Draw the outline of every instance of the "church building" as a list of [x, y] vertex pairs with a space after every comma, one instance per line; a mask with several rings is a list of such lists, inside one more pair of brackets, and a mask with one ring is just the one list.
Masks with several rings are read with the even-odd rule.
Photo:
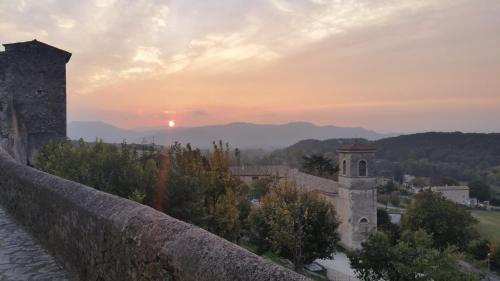
[[348, 249], [361, 249], [361, 243], [369, 237], [377, 228], [377, 186], [375, 164], [375, 148], [366, 144], [354, 143], [356, 144], [345, 144], [338, 149], [338, 160], [340, 168], [338, 181], [315, 176], [301, 172], [297, 169], [280, 166], [267, 166], [231, 167], [231, 172], [247, 184], [254, 180], [266, 177], [276, 176], [295, 181], [300, 188], [317, 191], [334, 205], [340, 224], [338, 229], [342, 246]]

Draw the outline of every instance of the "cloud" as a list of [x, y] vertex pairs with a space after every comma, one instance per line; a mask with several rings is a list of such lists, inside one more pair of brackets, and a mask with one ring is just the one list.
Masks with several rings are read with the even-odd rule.
[[[474, 99], [485, 105], [498, 91], [498, 78], [492, 77], [499, 72], [500, 58], [499, 47], [500, 1], [438, 0], [355, 0], [230, 0], [210, 1], [188, 0], [103, 0], [81, 1], [44, 0], [0, 1], [0, 42], [5, 43], [38, 39], [70, 51], [73, 55], [68, 67], [68, 89], [71, 110], [82, 116], [88, 108], [121, 112], [113, 117], [119, 123], [119, 116], [141, 109], [145, 114], [124, 119], [128, 122], [149, 124], [160, 121], [162, 111], [167, 108], [192, 124], [203, 122], [211, 123], [238, 120], [283, 122], [288, 119], [326, 123], [338, 120], [344, 125], [391, 124], [399, 106], [407, 108], [413, 103], [416, 112], [438, 117], [437, 109], [415, 100], [430, 100], [438, 95], [440, 105], [448, 104], [458, 107], [457, 99]], [[388, 101], [394, 101], [395, 106], [386, 106]], [[377, 119], [384, 112], [389, 117]], [[341, 115], [334, 112], [345, 107]], [[455, 113], [466, 117], [472, 113]], [[479, 105], [473, 103], [477, 114]]]
[[[174, 0], [167, 2], [160, 1], [102, 0], [72, 2], [48, 0], [24, 0], [20, 1], [1, 1], [0, 6], [0, 19], [1, 41], [8, 42], [31, 40], [35, 37], [73, 52], [71, 69], [75, 75], [71, 82], [76, 85], [79, 93], [87, 93], [105, 85], [140, 76], [178, 73], [183, 71], [206, 70], [213, 72], [239, 71], [243, 68], [263, 65], [280, 58], [306, 45], [352, 28], [385, 21], [403, 9], [417, 9], [429, 1], [355, 1], [345, 0], [337, 1], [315, 0], [272, 0], [270, 5], [260, 1], [237, 0], [201, 3], [195, 0]], [[153, 68], [147, 64], [162, 66]]]
[[149, 47], [139, 46], [141, 47], [137, 48], [136, 53], [133, 59], [134, 62], [142, 62], [158, 64], [162, 64], [162, 62], [160, 58], [161, 56], [161, 52], [159, 48], [155, 47]]
[[281, 11], [284, 12], [288, 13], [293, 11], [291, 5], [285, 0], [271, 0], [271, 1], [276, 8]]
[[57, 26], [63, 29], [71, 29], [75, 26], [76, 22], [74, 19], [72, 19], [60, 16], [54, 15], [52, 15], [51, 18], [55, 21]]

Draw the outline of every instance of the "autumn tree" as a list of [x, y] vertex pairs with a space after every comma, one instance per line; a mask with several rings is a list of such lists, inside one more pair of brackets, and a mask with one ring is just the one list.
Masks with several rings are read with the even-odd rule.
[[82, 139], [76, 144], [69, 143], [61, 144], [48, 143], [38, 155], [36, 164], [39, 169], [116, 195], [149, 205], [174, 217], [197, 225], [231, 241], [237, 241], [240, 237], [249, 213], [248, 192], [236, 177], [229, 172], [229, 146], [215, 143], [212, 151], [207, 154], [202, 153], [199, 149], [194, 149], [189, 145], [183, 146], [177, 143], [162, 151], [153, 145], [147, 146], [106, 144], [101, 141], [86, 143]]
[[338, 223], [335, 217], [334, 207], [316, 192], [300, 190], [294, 181], [282, 181], [262, 198], [262, 206], [253, 210], [251, 215], [253, 239], [257, 244], [260, 252], [270, 250], [279, 255], [292, 260], [297, 271], [301, 271], [304, 263], [309, 263], [318, 258], [331, 258], [339, 239], [337, 231]]

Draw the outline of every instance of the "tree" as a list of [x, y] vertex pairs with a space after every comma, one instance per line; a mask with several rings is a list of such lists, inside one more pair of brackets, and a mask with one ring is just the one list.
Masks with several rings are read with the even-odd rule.
[[474, 258], [478, 260], [482, 260], [486, 259], [490, 249], [490, 244], [492, 243], [484, 239], [477, 239], [470, 242], [467, 249], [467, 252], [471, 254]]
[[147, 204], [176, 218], [195, 224], [231, 241], [237, 241], [240, 237], [249, 212], [248, 192], [240, 183], [239, 179], [229, 173], [229, 145], [223, 146], [222, 142], [215, 144], [213, 151], [204, 156], [199, 149], [192, 149], [189, 144], [184, 147], [178, 143], [161, 152], [154, 145], [148, 146], [106, 144], [101, 141], [86, 143], [81, 139], [77, 144], [58, 144], [50, 143], [42, 149], [37, 158], [36, 164], [41, 170], [94, 187], [94, 188], [142, 203]]
[[382, 232], [377, 232], [371, 235], [369, 239], [362, 243], [362, 249], [349, 253], [349, 257], [351, 265], [360, 279], [367, 281], [389, 280], [394, 281], [444, 281], [453, 280], [462, 281], [477, 280], [476, 277], [461, 272], [459, 268], [459, 262], [462, 257], [455, 247], [451, 246], [441, 250], [434, 247], [434, 242], [431, 235], [420, 229], [414, 232], [407, 232], [403, 234], [399, 243], [391, 247], [388, 236]]
[[389, 199], [390, 201], [390, 196], [386, 194], [381, 194], [377, 196], [377, 199], [378, 203], [385, 205], [385, 209], [388, 209]]
[[366, 241], [362, 242], [362, 250], [355, 251], [348, 253], [348, 258], [349, 256], [351, 266], [355, 271], [358, 278], [367, 281], [376, 281], [385, 279], [388, 280], [398, 280], [390, 278], [397, 273], [391, 262], [394, 258], [391, 249], [391, 244], [389, 238], [385, 233], [377, 231], [370, 236]]
[[398, 190], [398, 186], [393, 180], [389, 181], [384, 185], [378, 188], [379, 193], [386, 194], [390, 194], [393, 192]]
[[443, 177], [439, 175], [436, 175], [432, 177], [431, 176], [430, 183], [433, 186], [443, 186], [447, 185], [450, 186], [454, 186], [459, 184], [459, 182], [453, 178], [448, 176], [445, 176]]
[[261, 255], [270, 250], [272, 246], [270, 238], [271, 226], [266, 219], [262, 208], [258, 208], [254, 207], [250, 213], [248, 218], [250, 227], [249, 233], [249, 237], [253, 244], [255, 244], [257, 248], [256, 250], [257, 254]]
[[339, 168], [333, 164], [332, 160], [320, 155], [307, 155], [302, 157], [303, 161], [302, 168], [305, 172], [313, 175], [322, 176], [331, 176], [338, 172]]
[[424, 187], [429, 186], [429, 181], [425, 178], [421, 177], [417, 177], [411, 181], [411, 184], [417, 187]]
[[230, 151], [228, 143], [225, 147], [221, 140], [218, 144], [213, 142], [213, 151], [209, 154], [206, 168], [205, 203], [207, 214], [207, 226], [209, 231], [229, 240], [235, 242], [239, 239], [243, 222], [246, 218], [241, 215], [240, 210], [245, 209], [243, 205], [248, 204], [247, 199], [247, 194], [243, 193], [244, 188], [239, 179], [233, 176], [229, 170], [229, 161]]
[[474, 181], [467, 184], [470, 189], [470, 197], [472, 197], [476, 198], [481, 201], [486, 201], [491, 200], [491, 187], [485, 183], [481, 181]]
[[403, 183], [404, 177], [404, 173], [400, 166], [396, 167], [393, 174], [394, 178], [395, 181], [401, 184]]
[[392, 223], [389, 214], [386, 209], [377, 209], [377, 230], [382, 231], [390, 238], [391, 244], [395, 244], [399, 238], [400, 232], [399, 226], [396, 224]]
[[120, 145], [106, 144], [99, 140], [91, 144], [85, 143], [81, 138], [77, 144], [66, 143], [62, 144], [48, 143], [40, 152], [37, 156], [35, 163], [36, 167], [46, 172], [90, 186], [123, 197], [142, 201], [145, 199], [146, 191], [153, 180], [145, 178], [144, 169], [144, 164], [136, 149], [132, 149], [128, 144], [124, 143]]
[[393, 206], [398, 207], [400, 203], [401, 199], [400, 201], [400, 192], [398, 191], [393, 191], [392, 193], [391, 191], [390, 198], [390, 202]]
[[265, 177], [267, 178], [263, 178], [255, 180], [251, 183], [250, 190], [250, 194], [252, 198], [260, 199], [262, 197], [267, 194], [271, 185], [275, 182], [275, 178], [271, 177]]
[[261, 251], [270, 250], [279, 255], [292, 260], [297, 271], [302, 271], [303, 263], [309, 263], [318, 258], [327, 258], [332, 257], [339, 238], [337, 231], [338, 224], [334, 207], [316, 192], [300, 190], [293, 181], [282, 181], [262, 198], [262, 206], [253, 210], [250, 216], [253, 222], [251, 231], [253, 239]]
[[416, 195], [414, 200], [408, 208], [402, 219], [402, 230], [415, 231], [422, 229], [433, 235], [436, 247], [443, 249], [450, 245], [454, 245], [463, 250], [468, 244], [468, 242], [478, 236], [473, 227], [478, 221], [472, 217], [470, 212], [464, 207], [444, 198], [441, 194], [430, 191], [425, 191]]

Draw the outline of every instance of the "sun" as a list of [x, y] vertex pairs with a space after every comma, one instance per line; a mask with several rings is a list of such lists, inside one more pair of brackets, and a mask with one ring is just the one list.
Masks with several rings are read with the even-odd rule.
[[170, 120], [168, 123], [168, 126], [172, 128], [175, 126], [175, 121], [174, 120]]

